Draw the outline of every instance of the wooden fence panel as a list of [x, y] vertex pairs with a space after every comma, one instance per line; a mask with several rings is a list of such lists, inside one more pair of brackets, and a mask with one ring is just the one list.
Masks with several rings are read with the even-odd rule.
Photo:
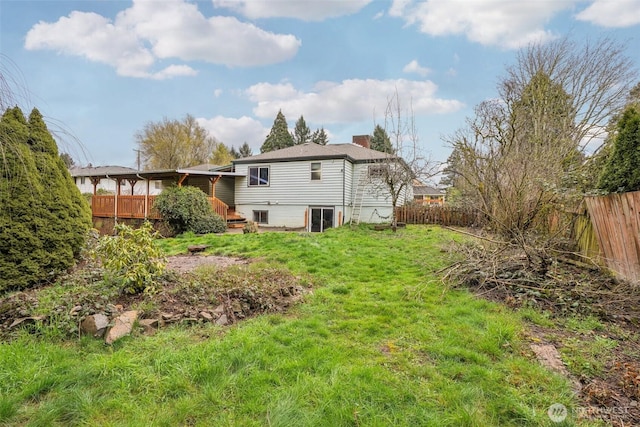
[[473, 209], [434, 205], [408, 205], [395, 208], [397, 222], [403, 222], [409, 224], [436, 224], [448, 226], [459, 226], [464, 227], [480, 225], [480, 216], [478, 211]]
[[618, 277], [631, 281], [640, 281], [640, 226], [639, 222], [640, 198], [640, 192], [630, 192], [632, 193], [613, 194], [602, 197], [587, 197], [585, 201], [601, 251], [602, 257], [608, 268], [614, 272]]

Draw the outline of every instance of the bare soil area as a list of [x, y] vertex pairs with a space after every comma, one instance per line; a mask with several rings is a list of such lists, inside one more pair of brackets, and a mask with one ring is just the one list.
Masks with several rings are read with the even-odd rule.
[[[78, 336], [78, 326], [85, 316], [100, 313], [112, 318], [127, 310], [138, 310], [141, 319], [154, 319], [157, 326], [179, 323], [197, 323], [214, 322], [223, 326], [263, 313], [284, 312], [292, 305], [302, 300], [305, 294], [309, 292], [309, 282], [293, 275], [287, 271], [267, 268], [257, 271], [247, 268], [230, 271], [230, 267], [248, 265], [246, 259], [206, 255], [179, 255], [166, 258], [169, 273], [157, 292], [136, 294], [116, 293], [109, 297], [104, 295], [104, 289], [91, 284], [101, 277], [92, 267], [86, 266], [69, 276], [69, 280], [79, 281], [82, 285], [75, 291], [70, 293], [52, 309], [43, 309], [42, 296], [47, 286], [15, 293], [0, 300], [0, 338], [8, 339], [20, 328], [26, 327], [38, 331], [33, 325], [58, 322], [57, 327], [69, 328], [69, 336]], [[202, 276], [195, 275], [193, 270], [203, 266], [211, 266], [214, 270]]]

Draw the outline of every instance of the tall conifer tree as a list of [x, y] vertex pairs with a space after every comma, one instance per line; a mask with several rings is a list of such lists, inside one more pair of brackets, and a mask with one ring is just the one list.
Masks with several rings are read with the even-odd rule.
[[261, 147], [261, 153], [272, 151], [292, 146], [295, 144], [292, 136], [288, 129], [288, 125], [285, 117], [283, 113], [279, 111], [274, 121], [274, 123], [269, 134]]

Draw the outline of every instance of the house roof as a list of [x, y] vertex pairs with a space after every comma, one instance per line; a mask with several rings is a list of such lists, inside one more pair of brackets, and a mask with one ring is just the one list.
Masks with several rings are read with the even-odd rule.
[[428, 185], [414, 185], [413, 190], [414, 195], [437, 195], [439, 196], [444, 194], [444, 192], [443, 191]]
[[392, 156], [387, 153], [382, 152], [363, 147], [359, 145], [350, 143], [344, 144], [333, 144], [321, 145], [313, 143], [305, 143], [244, 158], [233, 160], [234, 164], [274, 162], [274, 161], [283, 162], [305, 160], [338, 159], [346, 159], [355, 163], [370, 162], [387, 159]]

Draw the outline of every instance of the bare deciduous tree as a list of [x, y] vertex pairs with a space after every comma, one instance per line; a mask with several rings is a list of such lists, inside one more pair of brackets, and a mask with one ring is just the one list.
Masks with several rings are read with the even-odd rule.
[[579, 172], [584, 159], [583, 153], [586, 142], [601, 135], [610, 117], [624, 104], [634, 73], [630, 60], [624, 55], [622, 47], [607, 38], [594, 43], [590, 41], [580, 46], [566, 38], [546, 44], [534, 44], [518, 53], [515, 65], [507, 68], [507, 74], [498, 85], [499, 99], [483, 102], [475, 110], [475, 116], [467, 121], [466, 125], [447, 139], [454, 151], [454, 164], [449, 164], [449, 171], [463, 190], [488, 217], [494, 230], [502, 235], [526, 245], [528, 232], [543, 230], [550, 211], [569, 208], [577, 199], [572, 182], [574, 175]]
[[436, 175], [438, 171], [438, 164], [425, 154], [420, 146], [415, 123], [415, 118], [412, 108], [403, 106], [397, 90], [387, 102], [384, 121], [384, 129], [389, 137], [392, 147], [393, 154], [389, 154], [386, 158], [377, 162], [373, 173], [369, 173], [369, 185], [378, 196], [390, 199], [392, 206], [392, 228], [395, 232], [397, 226], [396, 208], [401, 203], [412, 197], [413, 180], [427, 180]]

